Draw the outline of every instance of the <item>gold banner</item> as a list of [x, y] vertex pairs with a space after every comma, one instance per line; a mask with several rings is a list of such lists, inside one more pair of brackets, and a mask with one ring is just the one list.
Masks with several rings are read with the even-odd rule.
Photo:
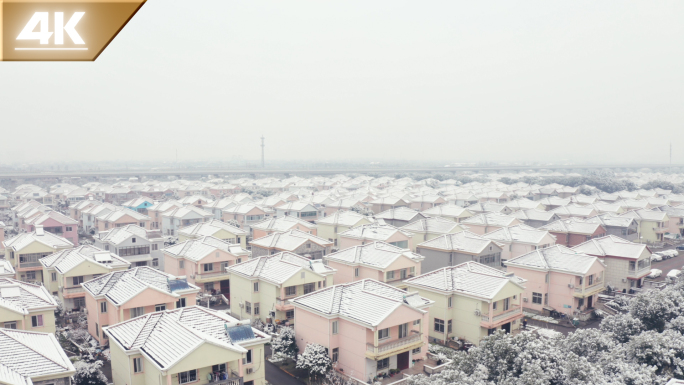
[[62, 1], [50, 0], [0, 0], [0, 60], [7, 61], [94, 61], [143, 5], [146, 0], [78, 0]]

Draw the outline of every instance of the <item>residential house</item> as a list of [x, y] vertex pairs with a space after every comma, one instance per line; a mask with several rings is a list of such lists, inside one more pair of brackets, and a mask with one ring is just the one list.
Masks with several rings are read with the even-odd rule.
[[245, 204], [241, 204], [227, 208], [223, 210], [223, 221], [229, 223], [233, 220], [241, 229], [250, 230], [250, 225], [263, 221], [266, 217], [270, 216], [270, 211], [267, 212], [266, 208], [259, 206], [253, 203], [247, 203]]
[[479, 197], [471, 193], [465, 192], [460, 192], [446, 197], [448, 204], [451, 204], [463, 207], [466, 207], [479, 202]]
[[676, 234], [674, 235], [684, 236], [684, 208], [678, 207], [673, 207], [668, 205], [664, 205], [652, 209], [655, 211], [661, 211], [666, 213], [668, 217], [667, 227], [670, 234]]
[[591, 206], [585, 206], [572, 204], [568, 204], [570, 205], [558, 207], [550, 211], [556, 214], [562, 219], [567, 219], [572, 217], [577, 218], [586, 219], [594, 216], [599, 213]]
[[223, 210], [231, 207], [239, 205], [240, 203], [233, 200], [229, 198], [224, 198], [217, 200], [213, 201], [202, 206], [205, 211], [212, 212], [214, 215], [214, 219], [221, 220], [223, 216]]
[[30, 232], [34, 231], [38, 226], [42, 226], [43, 230], [65, 238], [75, 245], [78, 245], [78, 221], [75, 220], [56, 211], [49, 211], [31, 218], [26, 221], [26, 230]]
[[303, 256], [307, 256], [311, 259], [320, 259], [331, 252], [333, 243], [327, 240], [314, 235], [297, 230], [288, 230], [290, 231], [273, 233], [261, 238], [255, 239], [250, 242], [252, 254], [252, 257], [257, 257], [265, 255], [269, 255], [284, 251], [291, 252]]
[[132, 210], [124, 208], [118, 208], [117, 210], [106, 212], [108, 213], [101, 214], [95, 217], [94, 225], [99, 232], [119, 227], [130, 225], [137, 225], [146, 229], [150, 229], [151, 218], [148, 216]]
[[437, 217], [433, 218], [428, 218], [419, 220], [406, 225], [399, 229], [412, 235], [412, 250], [415, 252], [416, 247], [419, 242], [423, 242], [446, 234], [450, 234], [466, 230], [469, 228], [453, 221]]
[[502, 262], [528, 253], [540, 248], [546, 248], [556, 243], [556, 238], [547, 231], [536, 229], [526, 225], [522, 224], [514, 226], [499, 229], [483, 235], [484, 238], [493, 240], [502, 246], [502, 252], [501, 256]]
[[159, 230], [148, 230], [139, 226], [133, 225], [129, 225], [98, 233], [94, 237], [94, 245], [103, 250], [111, 252], [127, 261], [136, 267], [148, 266], [163, 271], [165, 267], [163, 255], [161, 251], [164, 246], [164, 238]]
[[177, 201], [185, 206], [190, 205], [203, 210], [203, 206], [210, 204], [212, 200], [210, 200], [204, 196], [200, 195], [187, 195]]
[[172, 235], [170, 236], [178, 235], [178, 229], [199, 223], [206, 222], [213, 219], [214, 215], [211, 213], [192, 205], [187, 206], [170, 208], [172, 209], [166, 211], [161, 214], [162, 220], [162, 228], [165, 235]]
[[2, 383], [10, 385], [68, 385], [72, 384], [72, 377], [76, 374], [76, 370], [60, 344], [54, 334], [5, 328], [0, 330], [0, 367], [2, 367]]
[[206, 222], [197, 223], [183, 228], [179, 229], [178, 234], [180, 243], [190, 239], [195, 239], [208, 236], [227, 241], [229, 244], [239, 244], [243, 249], [247, 249], [247, 237], [249, 236], [249, 232], [219, 220], [213, 219]]
[[324, 257], [325, 263], [336, 270], [335, 279], [335, 284], [347, 283], [367, 279], [372, 279], [399, 287], [403, 287], [403, 281], [421, 273], [421, 262], [425, 260], [423, 256], [402, 248], [383, 242], [378, 241], [348, 248], [331, 254]]
[[180, 309], [161, 311], [145, 315], [104, 329], [110, 341], [110, 346], [114, 385], [149, 385], [153, 383], [183, 385], [187, 384], [204, 385], [211, 383], [226, 385], [250, 385], [265, 384], [265, 345], [272, 341], [268, 335], [221, 312], [197, 306]]
[[272, 323], [276, 320], [294, 320], [294, 306], [287, 300], [306, 294], [320, 290], [333, 285], [334, 268], [327, 266], [320, 260], [313, 261], [299, 255], [288, 252], [281, 252], [276, 254], [265, 256], [260, 256], [227, 268], [230, 278], [230, 299], [232, 316], [242, 319], [260, 319], [264, 322]]
[[566, 206], [570, 204], [571, 200], [570, 198], [562, 198], [551, 196], [553, 197], [543, 198], [538, 201], [543, 204], [546, 208], [546, 210], [550, 211], [559, 207]]
[[609, 213], [605, 213], [586, 219], [585, 222], [601, 224], [606, 230], [606, 235], [614, 235], [627, 240], [633, 241], [637, 239], [638, 235], [638, 223], [634, 218], [621, 216]]
[[566, 314], [570, 317], [586, 320], [591, 317], [592, 310], [598, 299], [598, 294], [605, 289], [605, 275], [606, 266], [597, 257], [582, 253], [561, 245], [556, 245], [543, 249], [538, 249], [534, 251], [507, 261], [507, 270], [526, 280], [525, 291], [523, 298], [523, 307], [527, 310], [539, 314], [547, 314], [551, 311]]
[[391, 196], [374, 199], [370, 202], [372, 211], [377, 214], [390, 209], [395, 209], [401, 207], [410, 207], [410, 201], [401, 197]]
[[422, 272], [427, 273], [441, 268], [459, 265], [465, 262], [474, 261], [497, 269], [501, 269], [501, 254], [503, 250], [503, 245], [474, 233], [467, 231], [464, 231], [452, 234], [447, 234], [419, 244], [416, 249], [417, 253], [425, 257], [422, 263]]
[[151, 219], [150, 220], [150, 229], [159, 230], [160, 228], [165, 235], [166, 232], [162, 227], [163, 222], [162, 218], [162, 214], [173, 209], [183, 207], [183, 205], [178, 202], [174, 200], [168, 200], [170, 201], [159, 202], [147, 208], [148, 215]]
[[588, 240], [594, 238], [602, 237], [606, 235], [606, 230], [601, 224], [582, 221], [574, 218], [563, 220], [559, 220], [539, 228], [540, 230], [544, 230], [549, 232], [556, 237], [556, 244], [571, 247], [575, 246]]
[[96, 204], [89, 205], [80, 211], [80, 219], [81, 227], [86, 231], [93, 233], [99, 231], [96, 221], [97, 217], [106, 215], [108, 213], [118, 210], [119, 208], [113, 204], [96, 202]]
[[225, 271], [227, 267], [246, 261], [249, 257], [249, 253], [238, 244], [232, 244], [226, 241], [209, 236], [205, 236], [200, 238], [192, 239], [170, 246], [163, 250], [165, 261], [165, 271], [171, 274], [187, 277], [188, 282], [201, 286], [204, 292], [212, 294], [220, 293], [229, 298], [230, 290], [229, 274]]
[[444, 342], [453, 339], [462, 339], [478, 345], [483, 338], [500, 329], [510, 332], [520, 329], [523, 317], [522, 306], [522, 295], [525, 289], [523, 279], [491, 267], [474, 262], [466, 262], [453, 266], [441, 268], [405, 281], [409, 291], [416, 292], [422, 297], [431, 300], [434, 304], [430, 310], [429, 320], [426, 324], [427, 331], [431, 340]]
[[[41, 285], [28, 283], [9, 278], [0, 278], [0, 327], [7, 329], [15, 329], [46, 333], [56, 333], [54, 312], [57, 308], [57, 303], [47, 289]], [[3, 343], [0, 343], [0, 350], [2, 350]]]
[[484, 213], [497, 213], [506, 215], [510, 215], [514, 210], [506, 205], [508, 204], [491, 202], [487, 202], [479, 202], [469, 206], [465, 208], [471, 212], [475, 214]]
[[446, 204], [438, 206], [423, 211], [423, 214], [430, 217], [438, 217], [442, 218], [456, 222], [460, 222], [464, 219], [468, 218], [474, 215], [473, 213], [466, 209], [458, 205], [452, 204]]
[[196, 296], [200, 289], [185, 280], [148, 267], [138, 267], [128, 270], [112, 272], [81, 284], [86, 294], [86, 300], [88, 332], [102, 345], [107, 345], [107, 335], [102, 331], [109, 325], [113, 325], [148, 314], [169, 309], [182, 308], [195, 305], [196, 301]]
[[422, 193], [416, 196], [412, 196], [411, 200], [410, 207], [416, 210], [421, 211], [425, 210], [430, 208], [437, 207], [446, 203], [445, 199], [439, 195], [432, 193]]
[[504, 227], [508, 227], [518, 225], [522, 223], [520, 220], [512, 216], [496, 213], [486, 212], [488, 213], [477, 214], [460, 222], [469, 228], [469, 231], [473, 233], [482, 235]]
[[320, 216], [319, 209], [311, 203], [306, 201], [297, 201], [293, 202], [288, 202], [275, 208], [275, 212], [278, 217], [286, 216], [290, 216], [295, 217], [301, 219], [305, 221], [313, 222], [317, 220]]
[[9, 260], [4, 259], [0, 259], [0, 278], [14, 278], [16, 277], [16, 273], [12, 265]]
[[276, 232], [283, 232], [294, 229], [309, 233], [317, 236], [317, 225], [294, 216], [281, 216], [277, 217], [268, 218], [261, 222], [256, 223], [251, 226], [253, 234], [253, 238], [257, 239]]
[[546, 210], [546, 206], [544, 206], [541, 202], [522, 198], [524, 199], [520, 199], [509, 201], [504, 205], [515, 211], [522, 210], [532, 210], [530, 209]]
[[510, 198], [507, 193], [500, 191], [488, 191], [477, 195], [479, 202], [487, 202], [504, 203], [509, 202]]
[[122, 206], [128, 209], [136, 211], [147, 216], [148, 212], [148, 208], [155, 204], [154, 200], [148, 197], [140, 197], [124, 202]]
[[546, 225], [550, 223], [562, 219], [557, 214], [553, 212], [545, 211], [538, 209], [528, 209], [524, 210], [516, 211], [510, 215], [518, 219], [528, 226], [536, 228]]
[[299, 350], [303, 352], [307, 344], [320, 344], [326, 348], [336, 369], [360, 380], [356, 382], [371, 382], [380, 374], [388, 373], [391, 369], [402, 370], [413, 366], [415, 361], [426, 358], [428, 343], [427, 325], [429, 318], [429, 309], [433, 302], [420, 296], [371, 279], [333, 286], [296, 298], [291, 301], [295, 308], [295, 331]]
[[343, 198], [332, 202], [327, 204], [324, 209], [324, 217], [327, 217], [339, 211], [351, 211], [355, 209], [365, 209], [367, 206], [357, 198], [351, 197], [349, 198]]
[[372, 242], [379, 241], [388, 243], [404, 249], [413, 249], [412, 234], [387, 224], [381, 223], [372, 223], [366, 225], [358, 226], [345, 231], [339, 234], [339, 241], [340, 249], [345, 249], [353, 246], [362, 245]]
[[373, 218], [365, 216], [353, 211], [337, 211], [317, 221], [317, 235], [332, 242], [335, 248], [337, 248], [339, 244], [339, 234], [344, 232], [352, 228], [372, 223], [374, 221]]
[[110, 252], [88, 245], [84, 245], [72, 249], [62, 250], [41, 259], [40, 262], [43, 267], [43, 276], [46, 277], [44, 287], [61, 301], [66, 311], [82, 310], [86, 307], [84, 290], [81, 284], [102, 275], [115, 271], [130, 269], [130, 263]]
[[400, 207], [395, 209], [390, 209], [374, 215], [375, 219], [382, 219], [386, 223], [393, 226], [397, 227], [401, 227], [413, 222], [423, 219], [428, 218], [428, 216], [414, 209], [406, 207]]
[[3, 244], [5, 248], [5, 259], [9, 261], [16, 272], [16, 278], [25, 282], [43, 283], [45, 280], [42, 274], [42, 266], [39, 260], [44, 257], [60, 250], [72, 248], [74, 245], [66, 239], [57, 235], [44, 231], [39, 225], [34, 232], [28, 233], [22, 233], [10, 239], [6, 240]]
[[625, 212], [622, 216], [633, 218], [638, 222], [638, 229], [637, 242], [662, 242], [664, 239], [664, 234], [669, 233], [670, 229], [668, 225], [670, 220], [669, 217], [665, 211], [655, 211], [642, 209]]
[[605, 286], [617, 290], [625, 292], [629, 290], [641, 287], [645, 278], [650, 274], [651, 267], [651, 251], [646, 245], [632, 242], [613, 235], [609, 235], [603, 238], [593, 239], [572, 248], [574, 251], [594, 256], [600, 258], [606, 266], [605, 273]]

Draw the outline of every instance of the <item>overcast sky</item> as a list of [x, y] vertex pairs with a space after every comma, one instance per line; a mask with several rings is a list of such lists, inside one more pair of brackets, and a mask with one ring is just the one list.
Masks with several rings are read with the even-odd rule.
[[315, 1], [149, 0], [95, 63], [0, 63], [0, 163], [53, 160], [173, 160], [177, 148], [180, 161], [233, 158], [256, 159], [260, 157], [259, 135], [267, 137], [267, 159], [337, 160], [342, 159], [416, 159], [454, 161], [483, 161], [668, 162], [670, 140], [674, 144], [674, 163], [684, 163], [684, 2], [678, 1], [369, 1]]

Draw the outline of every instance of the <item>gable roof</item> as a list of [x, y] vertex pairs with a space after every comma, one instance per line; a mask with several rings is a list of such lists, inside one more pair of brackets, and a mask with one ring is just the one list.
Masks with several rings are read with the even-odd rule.
[[425, 308], [431, 306], [434, 302], [415, 293], [408, 293], [401, 289], [370, 279], [365, 279], [356, 282], [337, 285], [316, 291], [296, 298], [291, 301], [294, 305], [304, 309], [308, 309], [331, 316], [343, 317], [372, 327], [378, 325], [401, 306], [406, 306], [420, 313], [425, 313]]
[[427, 209], [422, 213], [430, 216], [436, 216], [454, 218], [458, 218], [466, 216], [471, 216], [474, 214], [466, 209], [460, 206], [453, 204], [444, 204]]
[[318, 224], [334, 225], [349, 226], [354, 226], [363, 219], [373, 222], [375, 220], [371, 217], [368, 217], [353, 211], [339, 210], [332, 214], [320, 219], [315, 222]]
[[28, 246], [34, 242], [38, 242], [50, 248], [57, 249], [65, 248], [74, 246], [72, 242], [62, 237], [43, 230], [41, 234], [34, 231], [30, 233], [23, 233], [3, 242], [5, 248], [10, 248], [15, 251], [19, 251]]
[[400, 257], [404, 256], [416, 262], [420, 262], [426, 258], [423, 256], [390, 244], [376, 241], [368, 244], [355, 246], [333, 253], [323, 257], [324, 260], [339, 262], [354, 265], [362, 265], [370, 267], [383, 269], [389, 266]]
[[321, 246], [332, 246], [332, 242], [322, 238], [294, 229], [283, 232], [275, 232], [250, 242], [250, 245], [265, 248], [274, 248], [286, 251], [291, 251], [296, 249], [307, 242], [313, 242]]
[[496, 226], [510, 226], [519, 220], [512, 216], [499, 213], [486, 212], [484, 213], [475, 215], [465, 219], [461, 223], [468, 225], [473, 225]]
[[34, 377], [53, 376], [57, 377], [61, 374], [65, 377], [70, 377], [75, 373], [75, 369], [52, 333], [39, 333], [20, 330], [6, 329], [0, 329], [0, 382], [6, 382], [14, 384], [31, 384], [29, 378]]
[[544, 271], [553, 271], [581, 275], [586, 274], [593, 265], [597, 262], [602, 264], [597, 257], [588, 255], [561, 245], [555, 245], [542, 249], [538, 249], [507, 261], [505, 265], [522, 268], [531, 268]]
[[162, 251], [167, 254], [177, 257], [181, 257], [196, 262], [218, 251], [223, 251], [236, 256], [243, 256], [248, 255], [248, 251], [243, 249], [237, 244], [231, 244], [223, 240], [210, 236], [207, 236], [196, 239], [190, 239], [180, 243], [170, 246]]
[[405, 221], [410, 221], [417, 217], [426, 218], [427, 216], [420, 212], [416, 210], [406, 207], [397, 207], [399, 208], [390, 209], [382, 212], [375, 215], [375, 218], [378, 219], [393, 220], [393, 219]]
[[518, 286], [523, 290], [525, 280], [519, 277], [511, 276], [507, 276], [505, 272], [476, 262], [466, 262], [455, 266], [445, 267], [407, 280], [403, 282], [410, 286], [417, 286], [457, 294], [475, 297], [490, 300], [494, 298], [504, 286], [510, 282]]
[[560, 220], [549, 223], [540, 227], [540, 229], [558, 233], [569, 233], [587, 235], [593, 235], [598, 229], [603, 227], [601, 224], [597, 223], [586, 222], [581, 220], [577, 220], [571, 217], [570, 219]]
[[500, 248], [502, 246], [494, 241], [483, 237], [469, 231], [463, 231], [452, 234], [446, 234], [419, 244], [418, 247], [425, 247], [445, 251], [456, 251], [471, 254], [479, 254], [492, 244]]
[[527, 220], [546, 221], [557, 220], [561, 218], [555, 213], [538, 209], [527, 209], [525, 210], [520, 210], [512, 213], [511, 216], [515, 217], [521, 220]]
[[201, 222], [182, 228], [178, 230], [179, 234], [195, 236], [214, 236], [219, 230], [224, 230], [238, 236], [245, 236], [249, 234], [249, 232], [219, 220], [213, 219], [206, 222]]
[[162, 216], [166, 217], [179, 218], [184, 218], [189, 215], [194, 214], [200, 217], [206, 218], [215, 216], [214, 214], [202, 209], [192, 205], [187, 205], [182, 207], [175, 207], [163, 212]]
[[156, 235], [160, 238], [161, 234], [157, 232], [150, 231], [137, 225], [127, 225], [125, 226], [112, 228], [112, 229], [100, 232], [96, 236], [103, 242], [108, 242], [117, 245], [134, 236], [143, 239], [149, 240]]
[[291, 229], [297, 225], [303, 226], [309, 229], [315, 229], [318, 227], [316, 225], [293, 216], [283, 216], [279, 217], [274, 217], [268, 218], [263, 221], [253, 224], [250, 227], [253, 229], [257, 229], [267, 231], [287, 231]]
[[40, 259], [40, 263], [46, 268], [53, 268], [62, 274], [66, 273], [77, 266], [86, 261], [93, 263], [107, 269], [131, 266], [129, 262], [115, 254], [89, 245], [82, 245], [72, 249], [63, 250]]
[[382, 223], [372, 223], [355, 227], [338, 234], [341, 237], [346, 237], [360, 239], [367, 239], [371, 240], [384, 241], [388, 239], [398, 232], [408, 237], [413, 235], [388, 224]]
[[328, 275], [334, 273], [336, 270], [327, 266], [320, 260], [312, 260], [290, 252], [281, 252], [272, 255], [253, 258], [245, 262], [233, 265], [228, 268], [229, 272], [234, 273], [251, 278], [256, 278], [272, 282], [279, 285], [303, 269], [311, 271], [321, 275]]
[[75, 225], [79, 222], [75, 220], [56, 211], [48, 211], [41, 215], [33, 217], [25, 222], [34, 226], [41, 225], [48, 220], [52, 219], [64, 225]]
[[399, 229], [413, 233], [418, 233], [447, 234], [453, 232], [454, 230], [461, 231], [466, 230], [467, 227], [453, 221], [438, 217], [431, 218], [424, 218], [405, 225]]
[[609, 235], [601, 238], [595, 238], [573, 247], [572, 249], [578, 252], [585, 253], [591, 255], [604, 257], [609, 256], [626, 258], [636, 260], [643, 254], [644, 250], [649, 250], [645, 244], [634, 243], [613, 235]]
[[548, 236], [555, 240], [556, 237], [546, 231], [538, 229], [523, 224], [514, 226], [501, 228], [486, 234], [482, 237], [492, 240], [509, 243], [511, 242], [531, 244], [536, 245], [543, 241], [546, 236]]
[[0, 278], [0, 308], [5, 308], [23, 315], [27, 315], [30, 311], [55, 309], [57, 304], [52, 296], [44, 286], [31, 284], [9, 278]]

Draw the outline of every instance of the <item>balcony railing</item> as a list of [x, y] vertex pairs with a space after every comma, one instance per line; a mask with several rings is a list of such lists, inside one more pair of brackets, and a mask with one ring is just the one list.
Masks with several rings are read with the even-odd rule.
[[421, 341], [422, 335], [421, 333], [412, 330], [410, 335], [406, 337], [384, 343], [379, 344], [378, 346], [368, 343], [367, 346], [367, 351], [376, 354], [380, 354], [396, 349], [406, 346], [414, 344]]
[[75, 294], [84, 293], [84, 288], [80, 286], [78, 287], [69, 287], [65, 288], [64, 293], [65, 294]]
[[634, 268], [630, 267], [628, 271], [630, 276], [636, 276], [647, 272], [650, 271], [651, 267], [651, 265], [649, 265], [639, 268]]
[[228, 273], [224, 271], [217, 270], [217, 271], [206, 272], [198, 273], [196, 275], [196, 279], [204, 279], [222, 276], [228, 275]]
[[237, 373], [232, 373], [230, 377], [224, 380], [219, 380], [211, 381], [206, 385], [243, 385], [243, 378], [241, 377], [237, 377]]
[[517, 314], [522, 314], [522, 308], [519, 306], [515, 306], [508, 308], [510, 309], [499, 314], [491, 316], [487, 314], [481, 315], [481, 321], [483, 322], [492, 323], [508, 318]]
[[574, 291], [578, 293], [587, 292], [592, 290], [600, 286], [603, 286], [603, 281], [597, 281], [599, 282], [595, 282], [590, 285], [586, 286], [583, 289], [580, 285], [579, 287], [575, 287]]
[[28, 262], [20, 262], [19, 264], [19, 268], [42, 267], [41, 266], [43, 265], [39, 262], [41, 261], [32, 261]]

